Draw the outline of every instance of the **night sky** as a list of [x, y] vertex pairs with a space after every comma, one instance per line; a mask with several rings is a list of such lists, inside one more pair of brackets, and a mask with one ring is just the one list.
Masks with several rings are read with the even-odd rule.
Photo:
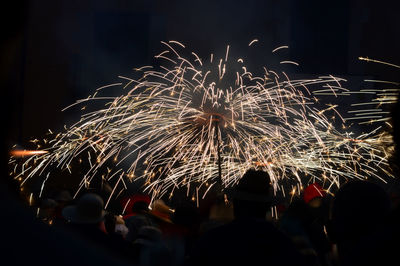
[[[25, 1], [25, 7], [12, 4], [2, 12], [16, 14], [2, 22], [8, 33], [3, 52], [7, 60], [2, 65], [2, 79], [5, 83], [6, 98], [2, 99], [10, 118], [9, 146], [13, 143], [23, 143], [28, 139], [40, 137], [49, 129], [56, 130], [78, 119], [75, 114], [61, 111], [64, 107], [92, 93], [98, 87], [118, 81], [118, 75], [133, 75], [133, 68], [154, 63], [153, 56], [164, 50], [159, 41], [177, 40], [185, 44], [188, 50], [194, 51], [201, 57], [207, 57], [211, 53], [223, 53], [229, 44], [237, 55], [249, 56], [248, 64], [269, 66], [276, 58], [272, 58], [271, 50], [281, 45], [287, 45], [291, 48], [280, 59], [297, 61], [301, 65], [288, 71], [296, 75], [309, 75], [331, 74], [347, 78], [360, 80], [364, 77], [379, 76], [387, 80], [396, 80], [399, 71], [389, 67], [358, 61], [360, 55], [400, 64], [400, 54], [398, 50], [400, 42], [399, 32], [400, 18], [394, 1], [306, 1], [285, 0], [275, 1], [213, 1], [162, 0], [144, 1], [101, 0], [93, 1]], [[256, 37], [259, 41], [258, 54], [248, 54], [247, 44]], [[351, 89], [357, 89], [361, 85], [357, 83], [344, 85]]]

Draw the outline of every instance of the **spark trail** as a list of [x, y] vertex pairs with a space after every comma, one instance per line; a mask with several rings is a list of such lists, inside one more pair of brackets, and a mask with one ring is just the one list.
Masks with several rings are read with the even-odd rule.
[[[366, 79], [364, 81], [375, 86], [372, 88], [365, 88], [353, 93], [363, 94], [366, 95], [368, 99], [361, 102], [353, 103], [351, 106], [352, 109], [347, 112], [353, 116], [346, 119], [354, 121], [361, 125], [364, 124], [369, 125], [376, 124], [374, 125], [382, 124], [390, 128], [392, 127], [390, 120], [391, 120], [391, 112], [390, 108], [396, 102], [400, 91], [399, 87], [400, 83], [388, 80]], [[389, 66], [393, 68], [400, 69], [399, 65], [394, 64], [387, 62], [366, 57], [359, 57], [359, 60], [375, 63], [386, 66]]]
[[[390, 137], [379, 129], [357, 136], [349, 131], [338, 130], [328, 115], [332, 113], [341, 119], [341, 123], [345, 123], [333, 104], [323, 109], [312, 91], [347, 91], [340, 84], [345, 80], [331, 76], [320, 77], [313, 79], [291, 80], [286, 73], [263, 68], [260, 75], [251, 73], [242, 58], [231, 58], [227, 47], [225, 55], [218, 59], [213, 55], [204, 61], [193, 51], [189, 57], [181, 56], [181, 51], [186, 51], [185, 45], [175, 41], [163, 42], [167, 49], [155, 57], [163, 61], [158, 67], [147, 66], [137, 69], [140, 78], [120, 77], [123, 81], [109, 86], [121, 87], [125, 93], [108, 101], [104, 108], [84, 114], [76, 123], [57, 134], [53, 134], [42, 154], [36, 154], [22, 161], [12, 157], [16, 178], [22, 178], [22, 183], [35, 176], [44, 176], [48, 178], [54, 168], [74, 171], [73, 161], [85, 161], [89, 166], [77, 188], [76, 193], [87, 187], [100, 175], [114, 184], [109, 201], [127, 187], [126, 183], [137, 180], [144, 181], [144, 190], [150, 192], [154, 198], [171, 195], [179, 188], [195, 189], [197, 195], [204, 198], [212, 186], [221, 182], [222, 188], [235, 184], [247, 169], [253, 167], [264, 169], [270, 174], [274, 190], [284, 193], [312, 180], [322, 180], [328, 189], [339, 186], [344, 180], [351, 179], [381, 178], [382, 172], [390, 176], [387, 159], [390, 155], [384, 147], [392, 142]], [[111, 98], [96, 96], [100, 89], [95, 94], [70, 106], [81, 105]], [[284, 187], [287, 181], [293, 182], [291, 187]]]

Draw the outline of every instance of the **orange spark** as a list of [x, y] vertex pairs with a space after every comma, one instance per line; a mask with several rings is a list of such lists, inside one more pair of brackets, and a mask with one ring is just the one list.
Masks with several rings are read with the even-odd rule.
[[48, 153], [48, 151], [40, 150], [12, 150], [11, 152], [10, 150], [10, 155], [14, 156], [15, 157], [21, 157], [37, 155], [44, 154]]

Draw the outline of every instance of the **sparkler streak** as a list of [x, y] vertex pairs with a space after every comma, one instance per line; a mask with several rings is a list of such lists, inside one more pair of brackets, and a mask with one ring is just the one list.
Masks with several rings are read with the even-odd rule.
[[[23, 175], [26, 179], [43, 174], [48, 175], [53, 167], [70, 170], [74, 161], [85, 156], [89, 165], [74, 195], [89, 185], [105, 169], [109, 169], [106, 179], [115, 184], [105, 206], [107, 206], [119, 185], [126, 189], [126, 181], [142, 180], [145, 185], [144, 190], [152, 193], [152, 199], [172, 194], [175, 189], [184, 187], [195, 196], [197, 205], [200, 197], [204, 198], [211, 188], [215, 188], [219, 177], [223, 188], [236, 183], [248, 168], [254, 167], [263, 169], [269, 173], [275, 191], [282, 190], [283, 195], [289, 194], [281, 183], [287, 180], [295, 182], [299, 193], [301, 185], [311, 180], [324, 180], [330, 187], [339, 186], [344, 178], [364, 179], [370, 177], [381, 179], [377, 170], [387, 173], [389, 152], [385, 148], [391, 139], [374, 131], [360, 136], [337, 130], [328, 116], [332, 114], [340, 117], [342, 122], [366, 117], [380, 119], [381, 110], [355, 112], [356, 117], [343, 118], [333, 104], [322, 110], [315, 97], [328, 92], [336, 96], [353, 93], [339, 84], [347, 80], [329, 75], [313, 79], [291, 80], [287, 74], [261, 68], [262, 75], [251, 73], [240, 59], [229, 57], [230, 45], [226, 49], [224, 57], [214, 61], [211, 53], [210, 64], [206, 64], [192, 51], [193, 62], [181, 56], [179, 51], [186, 47], [177, 41], [162, 42], [168, 49], [154, 57], [167, 60], [171, 66], [160, 65], [160, 71], [148, 70], [148, 66], [134, 69], [143, 75], [138, 79], [119, 77], [127, 83], [117, 83], [101, 87], [119, 86], [128, 90], [127, 94], [116, 97], [102, 97], [96, 96], [78, 101], [67, 108], [97, 100], [110, 100], [103, 109], [86, 113], [75, 123], [49, 141], [50, 147], [45, 149], [46, 154], [36, 154], [21, 163], [22, 173], [15, 168], [16, 177]], [[275, 52], [288, 46], [282, 46], [272, 50]], [[16, 158], [12, 158], [11, 163], [20, 163]], [[33, 160], [40, 162], [33, 166]], [[297, 63], [289, 61], [280, 61], [287, 63]]]
[[[373, 88], [363, 89], [350, 93], [355, 94], [362, 94], [370, 96], [365, 102], [351, 104], [353, 105], [350, 106], [354, 107], [366, 105], [370, 105], [372, 109], [374, 106], [377, 114], [370, 112], [375, 110], [368, 109], [364, 112], [361, 110], [353, 110], [347, 112], [349, 113], [355, 111], [362, 113], [364, 113], [362, 117], [361, 114], [357, 114], [356, 120], [361, 121], [357, 123], [361, 125], [369, 124], [369, 125], [382, 123], [387, 126], [391, 128], [390, 119], [390, 110], [386, 107], [393, 105], [397, 100], [398, 94], [400, 90], [398, 87], [400, 84], [399, 82], [390, 81], [386, 80], [370, 79], [366, 79], [363, 81], [371, 83], [375, 86], [378, 86], [378, 88]], [[359, 57], [359, 59], [364, 61], [377, 63], [385, 65], [399, 69], [400, 66], [395, 64], [390, 63], [379, 60], [371, 59], [363, 57]], [[351, 120], [351, 118], [346, 118], [347, 120]], [[391, 86], [388, 88], [384, 86]], [[386, 108], [382, 109], [381, 107]]]

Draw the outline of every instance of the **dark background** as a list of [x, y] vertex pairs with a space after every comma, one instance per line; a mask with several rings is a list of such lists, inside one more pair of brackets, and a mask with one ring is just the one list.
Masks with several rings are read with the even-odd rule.
[[[350, 79], [348, 89], [357, 90], [364, 86], [362, 82], [364, 77], [399, 81], [399, 69], [359, 61], [358, 56], [366, 56], [400, 65], [399, 6], [393, 1], [338, 0], [334, 1], [264, 0], [229, 1], [150, 0], [146, 1], [102, 0], [25, 1], [3, 1], [1, 8], [1, 52], [0, 73], [3, 140], [2, 166], [6, 169], [7, 153], [12, 145], [25, 143], [32, 138], [42, 138], [49, 128], [56, 131], [65, 124], [78, 119], [73, 113], [61, 112], [62, 108], [90, 94], [98, 87], [116, 82], [118, 75], [130, 75], [133, 68], [153, 63], [153, 56], [162, 51], [160, 41], [176, 40], [182, 42], [201, 57], [207, 57], [211, 53], [223, 53], [228, 43], [237, 54], [245, 54], [249, 42], [257, 37], [264, 50], [258, 54], [253, 54], [249, 63], [256, 65], [260, 63], [267, 66], [276, 59], [271, 56], [271, 50], [281, 45], [289, 45], [290, 49], [282, 55], [282, 59], [297, 61], [301, 66], [287, 70], [296, 75], [321, 75], [332, 74]], [[3, 237], [3, 243], [8, 243], [9, 248], [2, 251], [12, 259], [18, 258], [23, 262], [53, 262], [54, 258], [67, 264], [74, 258], [59, 252], [70, 244], [66, 242], [54, 248], [51, 241], [46, 241], [47, 229], [36, 225], [29, 213], [25, 213], [18, 203], [8, 180], [8, 172], [3, 170], [0, 198], [2, 213], [2, 228], [8, 232]], [[47, 235], [55, 241], [59, 242], [54, 235]], [[79, 251], [73, 250], [71, 254], [77, 255]]]
[[[8, 144], [21, 143], [32, 138], [40, 138], [48, 129], [57, 130], [65, 124], [78, 119], [60, 110], [81, 98], [85, 98], [98, 87], [119, 81], [117, 75], [133, 75], [132, 68], [153, 63], [153, 56], [164, 50], [159, 41], [177, 40], [185, 44], [190, 51], [194, 51], [202, 58], [208, 57], [210, 53], [223, 53], [229, 43], [233, 52], [246, 56], [248, 43], [255, 38], [259, 39], [260, 49], [246, 63], [269, 66], [273, 59], [271, 50], [281, 45], [289, 45], [290, 49], [283, 54], [281, 60], [293, 60], [301, 64], [291, 71], [297, 75], [308, 74], [316, 76], [320, 74], [332, 74], [351, 79], [374, 76], [379, 76], [387, 80], [396, 80], [399, 71], [390, 67], [358, 61], [360, 55], [400, 64], [400, 54], [398, 50], [400, 42], [399, 31], [400, 19], [395, 1], [316, 1], [279, 0], [217, 1], [212, 0], [196, 1], [174, 0], [130, 1], [126, 0], [68, 1], [45, 1], [23, 1], [24, 5], [8, 4], [1, 10], [8, 17], [2, 22], [6, 39], [3, 49], [1, 71], [1, 78], [3, 82], [3, 102], [9, 122]], [[355, 83], [348, 89], [356, 89], [362, 85]]]

